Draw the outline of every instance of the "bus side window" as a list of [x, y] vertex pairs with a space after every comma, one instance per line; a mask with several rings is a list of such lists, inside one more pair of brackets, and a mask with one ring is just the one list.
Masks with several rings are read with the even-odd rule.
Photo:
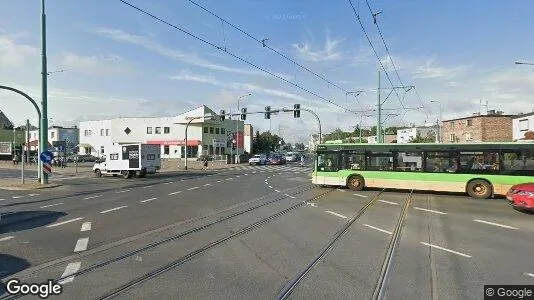
[[340, 158], [338, 153], [319, 153], [318, 156], [318, 171], [329, 172], [336, 172], [339, 170], [340, 162]]

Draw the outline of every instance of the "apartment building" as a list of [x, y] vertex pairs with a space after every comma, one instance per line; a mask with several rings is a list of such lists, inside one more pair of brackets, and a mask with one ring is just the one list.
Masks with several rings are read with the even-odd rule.
[[442, 121], [442, 140], [446, 143], [453, 143], [460, 142], [464, 143], [475, 142], [509, 142], [513, 141], [513, 132], [512, 127], [514, 115], [506, 115], [501, 111], [490, 110], [484, 115], [475, 112], [472, 116]]

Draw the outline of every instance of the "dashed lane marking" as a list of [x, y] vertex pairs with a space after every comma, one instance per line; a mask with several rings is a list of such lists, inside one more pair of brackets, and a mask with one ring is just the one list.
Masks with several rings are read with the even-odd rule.
[[341, 189], [335, 189], [338, 191], [343, 192], [347, 192]]
[[81, 266], [81, 262], [75, 262], [73, 263], [69, 263], [66, 268], [64, 272], [61, 277], [64, 278], [57, 282], [60, 284], [64, 284], [69, 283], [73, 281], [75, 276], [69, 276], [75, 273], [79, 270]]
[[126, 190], [117, 191], [116, 193], [122, 193], [132, 191], [128, 189]]
[[422, 208], [418, 207], [414, 207], [415, 210], [418, 210], [434, 213], [436, 214], [447, 215], [447, 213], [439, 211], [427, 209]]
[[464, 257], [471, 258], [471, 256], [460, 252], [445, 248], [435, 245], [423, 242], [420, 242], [421, 244], [434, 248], [438, 249], [455, 254], [459, 255]]
[[9, 240], [15, 237], [13, 236], [5, 236], [7, 237], [0, 238], [0, 242]]
[[219, 181], [215, 181], [218, 183], [222, 182], [222, 180], [217, 180]]
[[91, 229], [91, 222], [84, 222], [81, 227], [81, 231], [80, 229], [81, 232], [90, 231]]
[[69, 220], [57, 223], [55, 223], [47, 226], [45, 227], [50, 228], [66, 224], [77, 221], [83, 219], [83, 217], [78, 217], [80, 218], [76, 218]]
[[353, 195], [364, 198], [367, 198], [368, 196], [355, 193]]
[[121, 206], [117, 207], [110, 209], [102, 211], [99, 213], [103, 214], [114, 211], [122, 209], [127, 207], [129, 206]]
[[97, 196], [93, 196], [84, 198], [84, 200], [92, 199], [101, 197], [104, 195], [95, 195]]
[[228, 181], [229, 180], [233, 180], [233, 178], [227, 178], [226, 180]]
[[380, 202], [393, 205], [399, 205], [398, 203], [384, 200], [377, 200]]
[[74, 252], [79, 252], [87, 250], [89, 238], [79, 238], [77, 242], [75, 247]]
[[279, 190], [275, 189], [273, 190], [276, 192], [281, 192]]
[[391, 235], [393, 233], [391, 232], [377, 227], [370, 225], [366, 224], [362, 224], [365, 226], [369, 228], [374, 229], [381, 232], [386, 233]]
[[173, 195], [181, 193], [183, 191], [178, 191], [170, 193], [167, 195]]
[[287, 194], [284, 194], [287, 196], [294, 199], [295, 197], [291, 195]]
[[154, 186], [155, 185], [151, 185], [143, 187], [144, 188], [149, 188]]
[[238, 175], [234, 177], [239, 178], [242, 176]]
[[18, 199], [23, 197], [25, 196], [16, 195], [18, 196], [12, 196], [13, 199]]
[[1, 199], [0, 200], [1, 201], [7, 200], [3, 198]]
[[192, 187], [186, 190], [192, 190], [200, 188], [198, 187]]
[[30, 194], [27, 196], [32, 197], [37, 196], [41, 194]]
[[512, 226], [500, 224], [498, 223], [491, 222], [478, 219], [475, 219], [474, 221], [479, 223], [483, 223], [486, 224], [500, 227], [514, 230], [518, 230], [518, 228]]
[[210, 183], [206, 183], [206, 184], [203, 185], [205, 186], [210, 186], [211, 184]]
[[166, 182], [162, 184], [168, 185], [166, 184], [171, 184], [173, 182]]
[[52, 204], [39, 207], [42, 208], [46, 208], [55, 206], [60, 205], [65, 203], [55, 203], [57, 204]]
[[329, 211], [325, 211], [328, 213], [338, 217], [346, 219], [347, 217], [343, 215], [339, 214], [335, 212]]
[[274, 188], [270, 185], [268, 185], [269, 188]]
[[151, 199], [142, 200], [139, 202], [143, 203], [155, 200], [158, 198], [149, 198]]

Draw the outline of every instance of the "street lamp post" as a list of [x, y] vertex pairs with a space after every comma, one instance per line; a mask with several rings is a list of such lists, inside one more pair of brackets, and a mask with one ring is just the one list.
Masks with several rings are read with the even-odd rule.
[[429, 101], [432, 103], [438, 103], [439, 107], [439, 115], [438, 128], [438, 132], [436, 137], [436, 141], [437, 143], [441, 143], [442, 141], [441, 136], [441, 132], [442, 112], [442, 105], [440, 101], [434, 100]]
[[[239, 123], [240, 119], [238, 117], [236, 124], [236, 163], [240, 163], [239, 156], [239, 139], [238, 135], [239, 131]], [[237, 114], [241, 113], [240, 112], [240, 101], [241, 99], [252, 95], [251, 93], [244, 95], [243, 95], [237, 98]]]
[[[41, 53], [42, 57], [41, 58], [42, 68], [41, 73], [42, 77], [42, 93], [40, 129], [39, 150], [40, 152], [47, 151], [48, 145], [48, 125], [47, 102], [47, 78], [48, 74], [47, 69], [46, 41], [46, 23], [45, 4], [45, 0], [41, 0], [41, 5]], [[41, 184], [48, 184], [48, 174], [41, 171]]]

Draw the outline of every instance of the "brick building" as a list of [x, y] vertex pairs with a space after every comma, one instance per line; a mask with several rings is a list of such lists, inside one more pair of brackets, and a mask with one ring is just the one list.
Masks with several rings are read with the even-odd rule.
[[444, 120], [442, 123], [442, 139], [444, 143], [465, 142], [513, 142], [512, 120], [515, 115], [505, 115], [500, 111], [489, 110], [486, 115], [481, 115], [477, 113], [473, 114], [472, 116], [448, 120]]

